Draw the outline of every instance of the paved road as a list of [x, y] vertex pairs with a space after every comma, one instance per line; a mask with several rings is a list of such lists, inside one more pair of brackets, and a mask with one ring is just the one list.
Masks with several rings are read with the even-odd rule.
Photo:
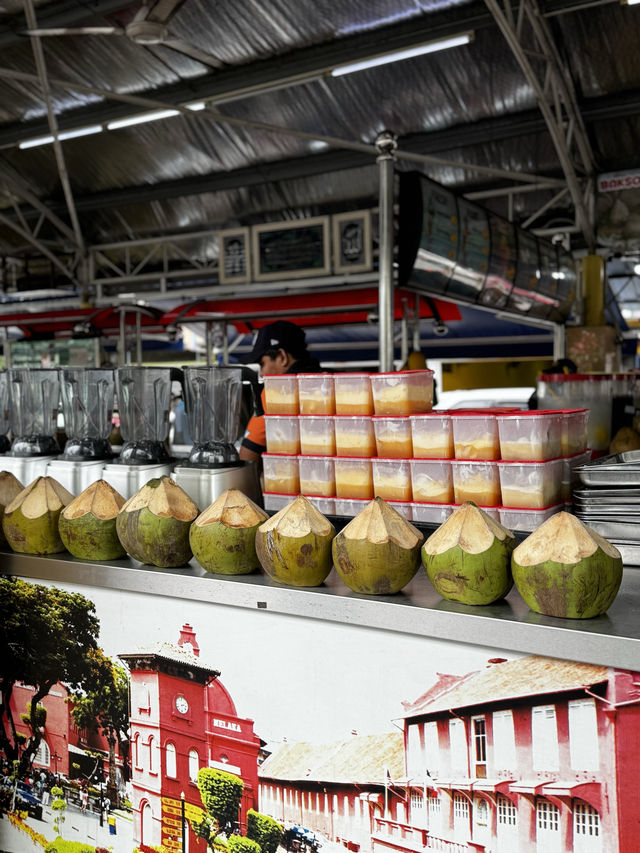
[[[132, 831], [132, 822], [129, 816], [116, 813], [116, 835], [110, 835], [105, 814], [103, 827], [99, 826], [99, 815], [88, 812], [83, 814], [78, 808], [70, 805], [64, 813], [65, 819], [61, 834], [64, 839], [84, 842], [92, 846], [110, 847], [114, 853], [130, 853], [133, 848]], [[0, 853], [36, 853], [40, 848], [36, 847], [28, 835], [15, 827], [5, 817], [0, 822]], [[53, 815], [50, 808], [45, 808], [42, 822], [31, 818], [27, 820], [28, 825], [48, 839], [54, 840], [57, 834], [53, 826]]]

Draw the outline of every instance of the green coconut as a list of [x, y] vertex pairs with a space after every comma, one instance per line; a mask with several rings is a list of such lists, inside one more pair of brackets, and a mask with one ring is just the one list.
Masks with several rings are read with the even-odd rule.
[[116, 517], [126, 500], [106, 481], [98, 480], [90, 485], [63, 510], [59, 519], [59, 530], [62, 541], [69, 552], [78, 559], [93, 561], [113, 560], [125, 556], [126, 552], [119, 540], [116, 530]]
[[168, 476], [151, 479], [123, 505], [116, 518], [116, 529], [119, 540], [128, 554], [139, 562], [165, 568], [185, 565], [193, 557], [189, 541], [189, 528], [199, 513], [198, 507], [184, 491]]
[[255, 537], [258, 526], [268, 519], [269, 515], [239, 490], [231, 489], [226, 491], [198, 516], [191, 526], [189, 536], [190, 545], [195, 557], [203, 568], [210, 572], [233, 575], [249, 574], [260, 567], [255, 548]]
[[5, 508], [25, 487], [20, 482], [11, 472], [5, 471], [0, 471], [0, 548], [8, 544], [1, 526], [1, 523]]
[[420, 547], [424, 539], [423, 534], [380, 497], [376, 497], [356, 516], [351, 520], [335, 538], [332, 549], [335, 568], [347, 586], [355, 592], [374, 595], [393, 594], [399, 591], [415, 576], [420, 564]]
[[564, 511], [550, 517], [515, 549], [512, 556], [512, 568], [515, 584], [521, 596], [531, 609], [545, 615], [574, 618], [590, 618], [605, 613], [616, 597], [623, 576], [623, 562], [620, 552], [609, 542], [574, 516]]
[[256, 554], [265, 573], [276, 581], [298, 587], [319, 586], [326, 578], [332, 569], [331, 543], [335, 535], [335, 527], [303, 496], [299, 496], [257, 528], [255, 539]]
[[61, 511], [73, 500], [73, 496], [55, 479], [47, 476], [40, 476], [26, 487], [5, 507], [2, 525], [7, 542], [14, 551], [21, 553], [40, 555], [59, 553], [65, 551], [65, 546], [59, 534], [58, 524]]
[[422, 560], [429, 579], [438, 593], [445, 599], [472, 605], [488, 605], [505, 596], [514, 585], [510, 567], [511, 555], [516, 543], [513, 533], [472, 502], [462, 503], [449, 517], [426, 541], [422, 549]]

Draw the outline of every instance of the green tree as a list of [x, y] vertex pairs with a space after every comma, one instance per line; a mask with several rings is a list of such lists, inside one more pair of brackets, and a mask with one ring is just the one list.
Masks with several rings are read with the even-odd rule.
[[234, 774], [212, 768], [201, 768], [198, 773], [197, 782], [201, 798], [206, 814], [202, 821], [192, 821], [191, 825], [194, 832], [200, 837], [205, 839], [212, 850], [220, 850], [226, 847], [221, 835], [229, 835], [238, 819], [238, 814], [244, 786], [242, 780]]
[[283, 826], [271, 817], [250, 809], [247, 814], [247, 826], [246, 837], [258, 843], [262, 853], [275, 853], [282, 839], [283, 833]]
[[231, 835], [228, 840], [227, 845], [229, 853], [262, 853], [260, 845], [255, 841], [245, 836], [235, 835]]
[[51, 808], [54, 814], [53, 826], [58, 835], [62, 836], [62, 825], [65, 820], [64, 812], [67, 808], [67, 804], [64, 798], [64, 792], [62, 788], [58, 786], [54, 786], [51, 790], [51, 793], [54, 799], [52, 801]]
[[120, 751], [124, 758], [123, 767], [128, 770], [128, 753], [129, 709], [128, 705], [129, 689], [129, 673], [122, 665], [111, 660], [99, 648], [90, 653], [91, 670], [85, 681], [85, 693], [74, 698], [72, 712], [74, 721], [79, 728], [85, 728], [101, 732], [106, 737], [109, 747], [109, 776], [107, 784], [107, 794], [112, 805], [116, 805], [117, 795], [116, 770], [116, 744], [120, 746]]
[[[9, 761], [19, 760], [19, 775], [23, 775], [28, 771], [44, 734], [38, 725], [38, 705], [58, 681], [65, 683], [71, 691], [79, 691], [91, 669], [90, 653], [96, 649], [99, 626], [93, 603], [80, 594], [34, 584], [16, 578], [0, 578], [0, 646], [3, 650], [0, 660], [0, 691], [2, 699], [0, 722], [0, 747]], [[22, 749], [10, 707], [10, 702], [14, 686], [18, 680], [35, 687], [28, 710], [30, 733]]]

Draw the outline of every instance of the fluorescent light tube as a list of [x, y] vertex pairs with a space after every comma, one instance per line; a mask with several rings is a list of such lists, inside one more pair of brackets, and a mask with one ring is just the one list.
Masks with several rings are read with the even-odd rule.
[[200, 101], [196, 102], [185, 104], [186, 108], [193, 111], [200, 111], [205, 109], [206, 105], [205, 101]]
[[402, 50], [383, 54], [352, 63], [337, 66], [330, 71], [330, 75], [336, 77], [362, 70], [407, 59], [469, 43], [473, 38], [473, 32], [466, 32], [454, 36], [426, 43]]
[[[62, 132], [58, 133], [58, 139], [62, 141], [94, 134], [98, 133], [102, 131], [102, 125], [94, 125]], [[26, 149], [46, 144], [52, 143], [55, 138], [51, 135], [35, 138], [18, 143], [20, 149]]]
[[154, 121], [174, 116], [180, 114], [178, 110], [167, 109], [159, 111], [143, 113], [125, 118], [108, 122], [107, 129], [112, 130], [130, 126]]

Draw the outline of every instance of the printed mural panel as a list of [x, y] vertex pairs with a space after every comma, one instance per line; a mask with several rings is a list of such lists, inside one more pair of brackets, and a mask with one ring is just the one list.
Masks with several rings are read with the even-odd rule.
[[[95, 608], [96, 623], [82, 619], [103, 655], [92, 651], [90, 661], [110, 659], [125, 679], [125, 732], [110, 747], [105, 712], [112, 689], [104, 678], [92, 711], [103, 714], [97, 731], [72, 709], [91, 700], [94, 682], [77, 669], [74, 683], [55, 683], [35, 706], [36, 689], [26, 681], [51, 652], [44, 639], [39, 662], [14, 649], [1, 666], [3, 691], [15, 679], [9, 705], [17, 736], [33, 737], [29, 714], [37, 714], [39, 741], [33, 765], [16, 781], [5, 759], [1, 806], [12, 813], [0, 819], [0, 850], [12, 853], [40, 850], [57, 837], [115, 851], [205, 851], [235, 835], [255, 834], [254, 810], [271, 817], [283, 826], [280, 849], [305, 853], [421, 853], [425, 850], [527, 853], [550, 850], [601, 853], [634, 849], [640, 806], [630, 781], [640, 760], [639, 673], [265, 612], [63, 584], [24, 583], [34, 601], [46, 601], [54, 588], [56, 609], [72, 594], [75, 615]], [[11, 726], [4, 709], [4, 758], [12, 745]], [[275, 847], [262, 836], [262, 853], [275, 853]], [[57, 799], [65, 802], [61, 812], [52, 807]], [[24, 655], [24, 675], [17, 669]]]

